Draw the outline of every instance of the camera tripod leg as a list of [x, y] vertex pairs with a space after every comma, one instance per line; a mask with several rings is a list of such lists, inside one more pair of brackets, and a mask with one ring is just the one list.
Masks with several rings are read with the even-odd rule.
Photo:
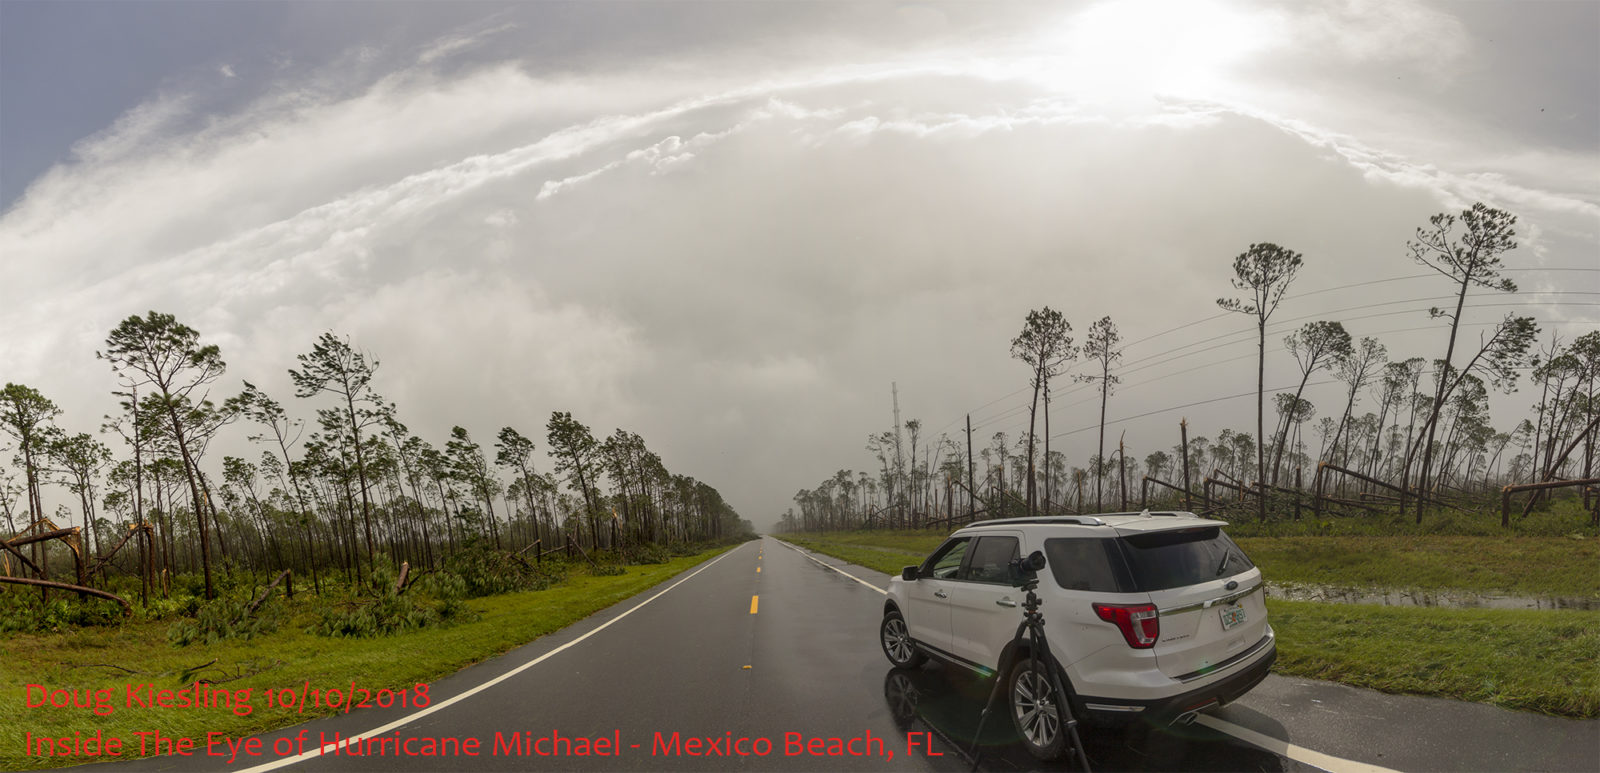
[[1053, 657], [1049, 655], [1048, 643], [1044, 636], [1044, 632], [1040, 630], [1036, 634], [1049, 659], [1046, 665], [1051, 686], [1061, 713], [1062, 727], [1068, 735], [1068, 739], [1071, 746], [1071, 754], [1075, 755], [1080, 766], [1084, 773], [1090, 773], [1090, 768], [1077, 727], [1078, 723], [1071, 710], [1070, 699], [1060, 679], [1060, 674]]
[[[981, 713], [979, 722], [974, 737], [971, 755], [972, 761], [971, 771], [976, 771], [979, 765], [981, 754], [980, 744], [983, 730], [997, 700], [1005, 689], [1006, 674], [998, 671], [995, 675], [995, 684]], [[1014, 641], [1021, 640], [1029, 624], [1025, 621], [1019, 625], [1013, 639]]]
[[[1028, 661], [1031, 674], [1038, 675], [1041, 663], [1047, 675], [1054, 705], [1058, 708], [1060, 729], [1067, 734], [1067, 740], [1071, 747], [1069, 754], [1075, 757], [1082, 771], [1089, 773], [1090, 768], [1077, 727], [1078, 722], [1072, 714], [1069, 697], [1060, 678], [1057, 666], [1048, 648], [1048, 643], [1041, 626], [1035, 626], [1024, 620], [1013, 639], [1023, 642], [1025, 633], [1028, 644]], [[997, 700], [1005, 689], [1006, 674], [999, 673], [981, 715], [973, 741], [971, 770], [976, 772], [981, 760], [981, 735]]]

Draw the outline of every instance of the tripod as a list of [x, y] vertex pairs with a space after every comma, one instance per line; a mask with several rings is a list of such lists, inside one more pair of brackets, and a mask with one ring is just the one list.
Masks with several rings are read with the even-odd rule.
[[[1090, 769], [1077, 729], [1078, 721], [1072, 716], [1070, 702], [1059, 678], [1057, 665], [1050, 651], [1044, 629], [1044, 617], [1039, 611], [1041, 602], [1035, 592], [1039, 582], [1036, 574], [1031, 574], [1021, 588], [1026, 592], [1023, 621], [1019, 624], [1012, 641], [1014, 647], [1026, 642], [1027, 658], [1012, 665], [1013, 669], [1025, 667], [1029, 670], [1017, 678], [1026, 681], [1026, 694], [1022, 695], [1024, 683], [1019, 681], [1017, 688], [1020, 698], [1032, 703], [1031, 712], [1017, 724], [1031, 746], [1029, 750], [1054, 744], [1060, 734], [1065, 733], [1066, 753], [1074, 755], [1084, 773], [1089, 773]], [[977, 771], [981, 754], [979, 746], [983, 729], [998, 699], [1006, 689], [1006, 674], [996, 674], [996, 682], [981, 715], [974, 738], [971, 770]], [[1040, 675], [1042, 670], [1047, 673], [1047, 678]]]

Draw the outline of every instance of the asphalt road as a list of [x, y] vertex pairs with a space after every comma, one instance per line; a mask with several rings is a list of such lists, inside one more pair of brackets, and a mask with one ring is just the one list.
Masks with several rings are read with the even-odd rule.
[[[260, 736], [262, 756], [153, 758], [119, 764], [138, 770], [372, 770], [682, 770], [953, 771], [970, 769], [972, 738], [989, 685], [933, 665], [909, 672], [890, 669], [875, 640], [886, 576], [855, 567], [809, 556], [770, 538], [745, 544], [661, 586], [507, 654], [432, 683], [429, 709], [364, 709]], [[1195, 725], [1174, 734], [1133, 729], [1126, 733], [1086, 732], [1085, 746], [1095, 770], [1372, 770], [1377, 766], [1411, 770], [1593, 769], [1600, 723], [1555, 720], [1448, 701], [1425, 723], [1410, 700], [1272, 676], [1255, 693], [1218, 713], [1211, 727]], [[981, 770], [1067, 770], [1069, 765], [1041, 766], [1015, 745], [1007, 716], [998, 713], [984, 730]], [[280, 757], [269, 750], [332, 743], [335, 736], [372, 739], [332, 753]], [[1478, 713], [1471, 726], [1452, 726], [1459, 707]], [[429, 738], [455, 753], [424, 757]], [[1524, 736], [1539, 756], [1517, 758]]]

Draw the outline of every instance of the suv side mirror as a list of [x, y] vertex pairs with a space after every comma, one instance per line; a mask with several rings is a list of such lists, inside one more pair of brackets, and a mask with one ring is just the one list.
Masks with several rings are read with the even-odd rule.
[[902, 569], [901, 578], [906, 581], [915, 581], [918, 579], [919, 571], [919, 566], [907, 566]]

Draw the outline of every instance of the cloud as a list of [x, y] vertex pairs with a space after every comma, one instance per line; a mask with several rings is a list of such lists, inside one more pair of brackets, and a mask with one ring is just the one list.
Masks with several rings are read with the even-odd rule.
[[1436, 78], [1448, 79], [1471, 49], [1470, 36], [1465, 26], [1456, 16], [1415, 0], [1338, 0], [1299, 8], [1288, 17], [1298, 44], [1317, 48], [1347, 63], [1400, 63], [1412, 65]]
[[[0, 251], [15, 268], [0, 296], [0, 341], [8, 379], [34, 384], [69, 408], [68, 424], [88, 428], [105, 409], [110, 376], [91, 354], [118, 319], [153, 308], [174, 313], [220, 344], [235, 376], [288, 395], [284, 371], [321, 331], [342, 333], [384, 361], [378, 385], [412, 427], [436, 439], [458, 423], [482, 437], [509, 423], [534, 436], [551, 410], [569, 410], [598, 431], [639, 430], [673, 467], [717, 486], [747, 516], [764, 523], [784, 507], [789, 492], [861, 460], [862, 435], [889, 426], [888, 384], [898, 382], [905, 416], [923, 418], [933, 434], [1026, 379], [1005, 348], [1028, 309], [1051, 304], [1082, 326], [1110, 313], [1131, 341], [1130, 356], [1152, 358], [1111, 412], [1124, 416], [1244, 390], [1233, 363], [1249, 346], [1217, 349], [1213, 368], [1161, 353], [1239, 331], [1234, 319], [1213, 318], [1230, 259], [1252, 241], [1277, 241], [1306, 253], [1305, 289], [1409, 273], [1402, 244], [1429, 214], [1481, 198], [1520, 210], [1537, 261], [1571, 266], [1596, 237], [1595, 190], [1561, 171], [1573, 155], [1540, 149], [1494, 156], [1494, 167], [1458, 166], [1385, 133], [1365, 134], [1243, 99], [1169, 100], [1114, 113], [1024, 78], [992, 49], [961, 59], [907, 55], [729, 71], [713, 56], [676, 70], [617, 68], [605, 75], [537, 74], [519, 62], [464, 62], [478, 39], [514, 33], [506, 24], [440, 37], [404, 68], [353, 81], [332, 72], [285, 84], [236, 111], [195, 121], [189, 95], [159, 95], [79, 147], [78, 160], [47, 173], [0, 221]], [[1323, 11], [1339, 56], [1369, 60], [1389, 55], [1340, 41], [1382, 18], [1409, 30], [1437, 22], [1420, 10], [1339, 6]], [[1350, 305], [1414, 297], [1400, 285], [1318, 295], [1297, 303], [1295, 314], [1337, 314]], [[1393, 356], [1438, 356], [1430, 333], [1386, 333], [1422, 322], [1351, 321], [1353, 334], [1381, 334]], [[979, 412], [980, 437], [1018, 430], [1015, 395]], [[1174, 443], [1165, 415], [1129, 426], [1132, 446], [1142, 452]], [[1243, 424], [1246, 405], [1222, 404], [1192, 425], [1197, 434]], [[1064, 389], [1055, 428], [1083, 426], [1089, 416]], [[1450, 62], [1456, 48], [1438, 47], [1416, 62]], [[1074, 435], [1060, 447], [1080, 458], [1088, 448]], [[912, 23], [939, 28], [947, 19], [921, 13]], [[751, 452], [780, 441], [783, 454]]]
[[517, 25], [513, 23], [503, 23], [490, 28], [467, 32], [459, 32], [439, 39], [424, 49], [417, 57], [418, 64], [427, 65], [474, 47], [489, 37], [516, 29]]
[[182, 94], [162, 94], [124, 113], [108, 128], [75, 144], [72, 149], [72, 154], [85, 165], [111, 165], [126, 161], [136, 152], [143, 153], [162, 146], [166, 139], [189, 114], [192, 99]]

